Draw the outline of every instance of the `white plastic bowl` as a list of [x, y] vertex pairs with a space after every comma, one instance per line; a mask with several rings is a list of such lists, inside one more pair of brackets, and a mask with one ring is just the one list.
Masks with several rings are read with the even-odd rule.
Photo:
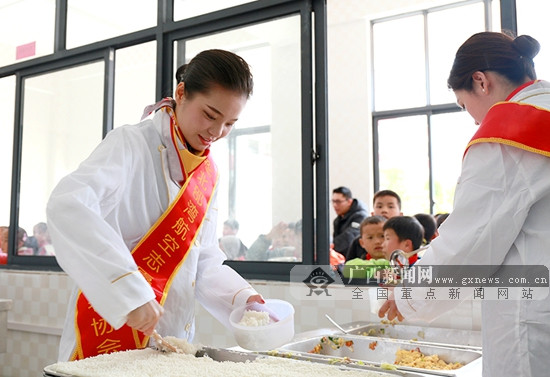
[[253, 351], [270, 351], [287, 343], [294, 337], [294, 309], [292, 305], [286, 301], [275, 299], [266, 299], [266, 306], [278, 316], [279, 321], [271, 323], [265, 326], [245, 326], [239, 324], [243, 316], [245, 310], [249, 309], [249, 305], [242, 306], [233, 310], [229, 318], [233, 333], [238, 345], [245, 349]]

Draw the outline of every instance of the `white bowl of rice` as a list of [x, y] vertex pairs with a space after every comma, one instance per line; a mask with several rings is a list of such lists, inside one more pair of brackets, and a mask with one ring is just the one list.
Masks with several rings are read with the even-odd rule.
[[233, 310], [229, 318], [233, 333], [238, 345], [245, 349], [253, 351], [267, 351], [275, 349], [289, 342], [294, 337], [294, 309], [292, 305], [286, 301], [275, 299], [266, 299], [264, 305], [255, 303], [242, 306]]

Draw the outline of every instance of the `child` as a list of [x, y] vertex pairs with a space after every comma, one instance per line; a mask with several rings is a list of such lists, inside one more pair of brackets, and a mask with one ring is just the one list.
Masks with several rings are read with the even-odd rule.
[[[385, 257], [382, 246], [384, 241], [384, 236], [383, 225], [386, 221], [386, 218], [381, 216], [371, 216], [363, 220], [360, 226], [360, 236], [357, 241], [363, 251], [361, 255], [351, 256], [352, 247], [348, 251], [347, 260], [346, 264], [347, 268], [344, 268], [344, 277], [369, 278], [373, 276], [374, 269], [367, 267], [357, 267], [360, 266], [376, 266], [389, 264]], [[355, 273], [353, 276], [351, 269]]]
[[[408, 216], [397, 216], [386, 221], [383, 226], [385, 240], [383, 244], [383, 250], [385, 258], [389, 260], [393, 251], [399, 249], [406, 253], [411, 252], [419, 248], [422, 244], [424, 236], [424, 231], [422, 226], [416, 218]], [[409, 258], [409, 265], [413, 265], [418, 258], [416, 254]]]
[[398, 194], [391, 190], [382, 190], [375, 193], [373, 200], [373, 211], [370, 213], [374, 216], [382, 216], [388, 219], [397, 216], [402, 216], [403, 214], [401, 211], [401, 200]]

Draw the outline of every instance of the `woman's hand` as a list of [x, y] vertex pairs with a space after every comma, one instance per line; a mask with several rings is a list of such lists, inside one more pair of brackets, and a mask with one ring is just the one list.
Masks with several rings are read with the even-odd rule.
[[135, 309], [128, 314], [126, 324], [131, 327], [139, 331], [143, 332], [147, 336], [151, 335], [164, 311], [163, 307], [154, 299]]
[[391, 321], [392, 320], [396, 318], [400, 321], [404, 321], [404, 318], [400, 312], [399, 311], [395, 302], [393, 291], [390, 295], [388, 300], [383, 304], [379, 310], [378, 315], [380, 318], [384, 318], [387, 314], [387, 319]]
[[261, 304], [265, 304], [265, 302], [261, 295], [257, 294], [258, 295], [253, 295], [249, 297], [246, 303], [248, 304], [249, 303], [256, 302]]

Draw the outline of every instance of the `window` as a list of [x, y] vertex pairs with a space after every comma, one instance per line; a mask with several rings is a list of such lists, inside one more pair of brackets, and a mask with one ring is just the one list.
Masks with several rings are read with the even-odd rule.
[[[102, 135], [104, 62], [96, 62], [29, 78], [24, 81], [24, 103], [20, 194], [19, 227], [24, 230], [29, 240], [41, 237], [37, 233], [37, 225], [46, 222], [45, 209], [50, 193], [61, 178], [77, 168], [78, 164], [87, 157], [95, 146], [101, 141]], [[18, 255], [52, 255], [53, 250], [40, 249], [46, 244], [26, 242], [27, 249], [18, 251]], [[47, 242], [47, 238], [38, 241]]]
[[207, 1], [185, 0], [175, 0], [174, 5], [174, 20], [178, 20], [185, 19], [216, 11], [226, 9], [238, 5], [254, 1], [256, 0], [211, 0]]
[[[53, 53], [54, 41], [55, 0], [22, 0], [16, 1], [4, 0], [0, 0], [0, 35], [2, 35], [2, 39], [0, 43], [0, 67], [37, 57], [47, 55]], [[34, 27], [37, 25], [41, 27]]]
[[[454, 195], [454, 189], [460, 172], [462, 155], [469, 139], [475, 131], [474, 122], [458, 110], [453, 93], [447, 89], [446, 81], [457, 49], [471, 34], [492, 28], [485, 20], [492, 20], [493, 15], [487, 13], [492, 2], [482, 0], [450, 4], [379, 19], [372, 21], [373, 58], [373, 78], [374, 190], [389, 189], [396, 191], [402, 198], [404, 214], [450, 212]], [[395, 30], [406, 30], [406, 34]]]
[[91, 1], [67, 0], [67, 39], [66, 44], [68, 49], [84, 45], [155, 26], [157, 22], [157, 0], [140, 0], [139, 3], [128, 2], [123, 0], [97, 0]]
[[[202, 50], [216, 47], [230, 50], [242, 56], [251, 67], [255, 83], [254, 92], [230, 136], [217, 142], [212, 147], [221, 175], [220, 193], [230, 193], [219, 197], [219, 234], [222, 234], [223, 221], [234, 218], [239, 224], [238, 236], [247, 248], [254, 245], [252, 252], [240, 256], [247, 260], [301, 261], [301, 236], [282, 239], [278, 250], [267, 250], [266, 246], [256, 241], [259, 235], [268, 233], [281, 222], [289, 224], [299, 221], [302, 217], [301, 162], [301, 101], [300, 74], [300, 16], [292, 16], [276, 20], [181, 42], [184, 46], [186, 59], [190, 59]], [[229, 253], [230, 257], [234, 257], [234, 253]]]
[[[250, 246], [262, 234], [268, 233], [281, 222], [287, 223], [287, 229], [278, 236], [287, 243], [293, 242], [300, 249], [283, 249], [281, 254], [269, 258], [288, 263], [258, 263], [267, 261], [266, 249], [259, 258], [231, 264], [246, 277], [286, 279], [292, 266], [302, 260], [313, 261], [313, 244], [322, 244], [326, 233], [314, 235], [314, 184], [311, 157], [314, 129], [314, 93], [318, 94], [315, 102], [324, 107], [325, 83], [321, 77], [318, 89], [312, 92], [314, 71], [313, 42], [322, 36], [323, 23], [316, 23], [321, 32], [313, 34], [312, 10], [316, 7], [324, 12], [324, 5], [300, 0], [272, 0], [216, 2], [184, 1], [145, 1], [130, 18], [120, 3], [95, 2], [92, 7], [73, 0], [57, 1], [41, 1], [51, 5], [51, 20], [37, 24], [41, 28], [51, 22], [55, 49], [23, 62], [0, 61], [0, 107], [8, 117], [0, 130], [1, 155], [12, 171], [7, 176], [18, 184], [0, 187], [0, 226], [10, 225], [10, 239], [17, 237], [16, 228], [25, 229], [28, 239], [36, 238], [45, 220], [45, 207], [51, 192], [59, 180], [77, 167], [113, 127], [138, 122], [146, 106], [172, 93], [175, 68], [206, 48], [223, 48], [236, 52], [250, 64], [255, 80], [254, 93], [230, 136], [214, 145], [212, 152], [221, 171], [218, 224], [221, 237], [224, 219], [237, 219], [240, 224], [239, 237]], [[26, 252], [18, 254], [15, 244], [8, 258], [8, 268], [58, 268], [55, 258]], [[60, 15], [54, 28], [56, 4], [67, 7], [67, 16]], [[164, 24], [158, 24], [157, 9], [168, 18]], [[302, 220], [305, 228], [309, 228], [308, 237], [301, 238]], [[37, 1], [23, 0], [13, 3], [36, 5]], [[12, 12], [13, 20], [20, 18], [26, 12]], [[307, 245], [307, 253], [302, 254], [302, 244]], [[320, 120], [320, 127], [326, 129], [326, 123]], [[172, 9], [177, 15], [170, 19]], [[13, 168], [9, 162], [14, 154]], [[50, 256], [56, 251], [48, 248]]]
[[538, 79], [550, 80], [550, 67], [547, 62], [550, 60], [550, 36], [547, 31], [546, 26], [547, 18], [545, 17], [546, 12], [542, 11], [548, 8], [548, 2], [543, 0], [532, 0], [528, 1], [517, 1], [517, 35], [525, 34], [529, 35], [538, 40], [541, 45], [541, 50], [534, 60]]

